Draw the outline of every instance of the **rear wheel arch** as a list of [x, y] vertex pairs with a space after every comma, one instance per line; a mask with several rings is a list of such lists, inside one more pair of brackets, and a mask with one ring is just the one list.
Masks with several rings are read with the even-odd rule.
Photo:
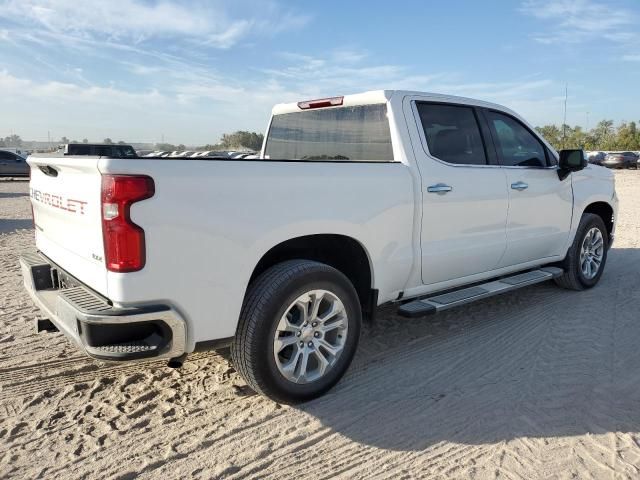
[[275, 264], [262, 273], [249, 285], [239, 320], [237, 332], [231, 345], [231, 357], [237, 370], [251, 388], [278, 402], [297, 403], [320, 396], [334, 386], [344, 374], [352, 360], [359, 342], [361, 319], [357, 293], [349, 279], [335, 268], [315, 261], [295, 259]]
[[364, 318], [372, 319], [377, 303], [377, 291], [373, 289], [373, 269], [369, 254], [363, 245], [357, 240], [349, 236], [337, 234], [315, 234], [297, 237], [284, 241], [270, 248], [258, 261], [251, 275], [248, 285], [252, 283], [259, 275], [274, 265], [288, 260], [299, 259], [316, 261], [331, 266], [345, 275], [352, 283], [358, 295]]

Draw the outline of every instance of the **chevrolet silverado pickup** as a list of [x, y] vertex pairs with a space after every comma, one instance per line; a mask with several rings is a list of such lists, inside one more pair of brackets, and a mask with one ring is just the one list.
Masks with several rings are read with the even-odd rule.
[[460, 97], [405, 91], [377, 91], [274, 106], [260, 158], [123, 158], [45, 154], [28, 157], [37, 250], [20, 258], [25, 287], [48, 319], [36, 319], [38, 329], [59, 329], [91, 357], [111, 361], [163, 358], [178, 366], [189, 352], [230, 346], [234, 366], [252, 388], [279, 402], [301, 402], [324, 394], [345, 374], [357, 348], [362, 320], [372, 320], [379, 305], [394, 302], [402, 316], [421, 316], [552, 279], [563, 288], [585, 290], [598, 284], [614, 237], [617, 203], [612, 172], [586, 163], [581, 149], [557, 152], [522, 117], [500, 105]]

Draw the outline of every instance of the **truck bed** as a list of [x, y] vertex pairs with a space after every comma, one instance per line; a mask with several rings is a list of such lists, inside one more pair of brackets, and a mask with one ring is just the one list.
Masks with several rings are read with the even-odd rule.
[[[409, 167], [399, 162], [302, 161], [251, 159], [190, 158], [151, 158], [121, 159], [98, 157], [53, 155], [33, 155], [28, 160], [32, 168], [32, 198], [39, 191], [60, 199], [54, 202], [84, 201], [84, 215], [34, 200], [37, 247], [54, 262], [63, 266], [74, 276], [117, 306], [161, 303], [172, 305], [187, 321], [187, 351], [193, 350], [196, 342], [234, 336], [239, 311], [247, 284], [257, 263], [273, 246], [296, 237], [329, 233], [343, 234], [366, 244], [377, 269], [384, 273], [380, 285], [387, 292], [399, 291], [405, 284], [414, 260], [414, 183]], [[146, 264], [142, 270], [130, 273], [108, 272], [104, 265], [100, 205], [100, 178], [107, 174], [151, 176], [156, 185], [154, 197], [131, 205], [130, 219], [144, 230], [146, 239]], [[46, 175], [48, 166], [58, 171], [57, 176]], [[198, 328], [189, 328], [193, 322], [198, 322]]]

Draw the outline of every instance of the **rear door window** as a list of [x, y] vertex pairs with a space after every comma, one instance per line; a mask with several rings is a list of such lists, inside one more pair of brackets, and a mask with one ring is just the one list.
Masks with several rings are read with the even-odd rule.
[[265, 148], [265, 158], [279, 160], [336, 161], [394, 161], [386, 104], [374, 104], [303, 111], [277, 115], [273, 117]]
[[487, 165], [487, 159], [479, 125], [473, 108], [465, 106], [424, 103], [418, 103], [417, 106], [422, 125], [431, 155], [448, 163], [462, 165]]

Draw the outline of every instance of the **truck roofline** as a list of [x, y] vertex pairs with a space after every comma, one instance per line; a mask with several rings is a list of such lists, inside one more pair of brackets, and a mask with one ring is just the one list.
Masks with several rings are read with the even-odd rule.
[[[351, 106], [377, 104], [388, 102], [392, 97], [419, 96], [431, 101], [440, 102], [466, 104], [480, 107], [500, 109], [520, 118], [519, 115], [508, 108], [502, 105], [472, 98], [439, 93], [405, 90], [375, 90], [360, 93], [344, 95], [342, 104], [339, 106]], [[302, 111], [296, 102], [275, 104], [272, 110], [272, 115], [277, 115]], [[340, 108], [334, 106], [324, 107], [325, 108]], [[301, 101], [308, 101], [312, 99], [301, 99]]]
[[[377, 104], [385, 103], [390, 99], [394, 92], [390, 90], [375, 90], [356, 94], [352, 94], [343, 96], [343, 103], [339, 106], [351, 106]], [[273, 107], [272, 112], [273, 115], [277, 115], [302, 111], [299, 107], [297, 102], [290, 103], [285, 103], [277, 104]], [[331, 109], [336, 107], [327, 107]], [[304, 101], [311, 99], [301, 100]]]

